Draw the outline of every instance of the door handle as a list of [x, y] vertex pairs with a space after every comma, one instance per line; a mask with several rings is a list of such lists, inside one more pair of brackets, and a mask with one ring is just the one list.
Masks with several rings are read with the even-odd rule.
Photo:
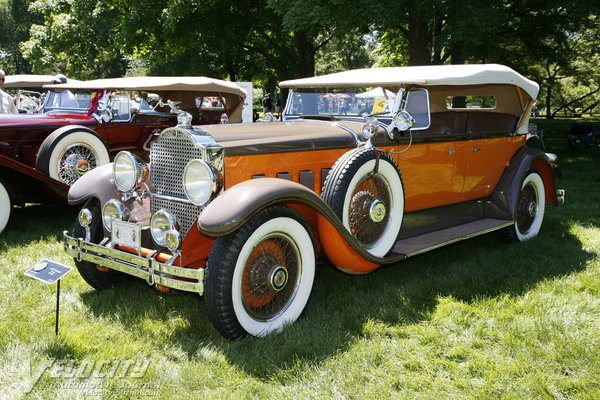
[[472, 151], [475, 152], [481, 151], [481, 148], [478, 148], [472, 147]]
[[456, 153], [456, 150], [450, 149], [449, 148], [448, 152], [451, 156], [452, 155]]

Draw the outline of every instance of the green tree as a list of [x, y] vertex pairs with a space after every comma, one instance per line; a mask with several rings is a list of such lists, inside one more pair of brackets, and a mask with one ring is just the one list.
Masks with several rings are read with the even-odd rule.
[[31, 68], [28, 62], [24, 58], [20, 48], [18, 44], [29, 39], [29, 27], [40, 19], [38, 19], [28, 11], [30, 0], [0, 0], [0, 56], [3, 66], [7, 73], [13, 73], [22, 74], [31, 72]]
[[38, 0], [30, 4], [30, 12], [43, 17], [43, 24], [32, 24], [29, 39], [21, 44], [24, 57], [32, 64], [34, 73], [61, 71], [74, 78], [110, 77], [121, 76], [126, 72], [127, 60], [117, 39], [117, 34], [122, 17], [121, 11], [104, 0], [65, 0], [57, 2], [53, 0]]

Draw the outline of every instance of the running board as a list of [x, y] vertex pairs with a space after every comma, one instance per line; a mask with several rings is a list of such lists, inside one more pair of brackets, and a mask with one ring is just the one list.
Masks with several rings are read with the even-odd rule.
[[410, 237], [397, 241], [394, 246], [390, 255], [396, 255], [403, 254], [408, 257], [423, 253], [437, 248], [497, 230], [511, 225], [515, 222], [511, 220], [484, 218], [467, 223], [450, 227], [419, 235]]

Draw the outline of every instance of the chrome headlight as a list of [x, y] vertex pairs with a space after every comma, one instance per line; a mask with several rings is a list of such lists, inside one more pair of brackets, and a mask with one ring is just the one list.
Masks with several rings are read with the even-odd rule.
[[[177, 231], [178, 227], [175, 217], [170, 213], [162, 209], [154, 214], [151, 219], [150, 225], [152, 237], [156, 243], [160, 246], [167, 246], [167, 234], [172, 231]], [[169, 244], [171, 245], [173, 241], [171, 235], [169, 235]], [[179, 235], [176, 236], [179, 238]]]
[[403, 110], [399, 112], [394, 116], [394, 121], [398, 130], [403, 131], [410, 129], [413, 125], [415, 121], [414, 119], [409, 112]]
[[217, 192], [220, 187], [220, 182], [218, 174], [207, 162], [197, 159], [189, 161], [185, 168], [182, 179], [184, 191], [188, 199], [195, 205], [200, 206], [208, 202], [213, 194]]
[[112, 199], [105, 203], [102, 209], [102, 218], [103, 224], [106, 230], [111, 231], [112, 227], [112, 219], [114, 218], [119, 220], [124, 221], [129, 219], [129, 212], [125, 205], [118, 200]]
[[370, 139], [377, 131], [379, 127], [379, 122], [376, 118], [372, 117], [369, 120], [368, 119], [362, 129], [361, 133], [362, 137], [366, 140]]
[[93, 221], [93, 216], [90, 210], [86, 208], [82, 208], [79, 213], [78, 216], [78, 220], [79, 224], [83, 227], [89, 227]]
[[137, 157], [129, 152], [125, 151], [121, 151], [116, 156], [113, 163], [113, 177], [115, 184], [120, 191], [125, 192], [129, 192], [133, 190], [147, 178], [149, 171], [147, 164]]

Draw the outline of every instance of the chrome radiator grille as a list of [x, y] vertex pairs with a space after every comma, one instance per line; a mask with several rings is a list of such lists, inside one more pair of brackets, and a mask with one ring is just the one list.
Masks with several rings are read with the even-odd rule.
[[[156, 141], [151, 144], [150, 160], [151, 192], [156, 195], [166, 196], [187, 201], [182, 184], [182, 177], [184, 169], [188, 162], [193, 159], [203, 159], [203, 151], [196, 146], [188, 134], [177, 129], [173, 129], [162, 133]], [[191, 204], [186, 204], [171, 200], [167, 200], [152, 195], [151, 199], [150, 210], [152, 214], [161, 209], [168, 211], [176, 217], [180, 225], [181, 233], [185, 236], [195, 222], [199, 211], [198, 207]]]

